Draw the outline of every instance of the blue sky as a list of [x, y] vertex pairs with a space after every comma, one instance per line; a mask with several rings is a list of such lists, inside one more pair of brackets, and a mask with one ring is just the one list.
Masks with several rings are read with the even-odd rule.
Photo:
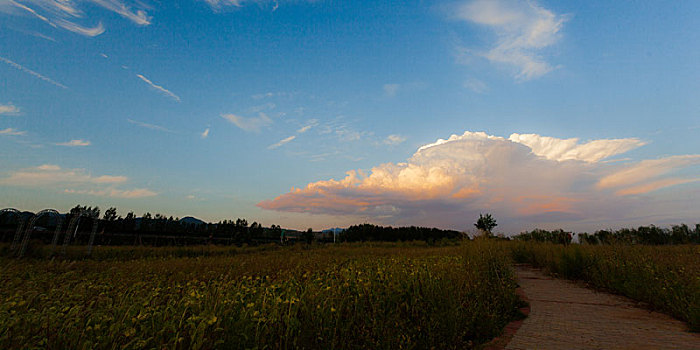
[[408, 224], [468, 229], [480, 212], [492, 212], [506, 233], [540, 226], [587, 230], [625, 225], [695, 222], [700, 214], [700, 68], [700, 4], [693, 2], [663, 2], [442, 1], [386, 2], [198, 0], [171, 2], [108, 0], [59, 1], [47, 0], [0, 0], [0, 206], [31, 210], [54, 208], [64, 211], [78, 204], [118, 207], [119, 213], [152, 211], [177, 216], [193, 215], [208, 220], [242, 217], [268, 225], [318, 229], [364, 222], [398, 225]]

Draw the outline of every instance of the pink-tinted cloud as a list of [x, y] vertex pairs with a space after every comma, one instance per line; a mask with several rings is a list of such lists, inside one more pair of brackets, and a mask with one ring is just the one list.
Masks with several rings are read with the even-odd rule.
[[28, 168], [10, 172], [8, 176], [0, 179], [0, 186], [34, 187], [55, 188], [61, 186], [72, 187], [69, 189], [65, 189], [63, 193], [82, 194], [120, 198], [138, 198], [155, 196], [157, 193], [151, 190], [143, 188], [129, 189], [125, 189], [117, 188], [130, 180], [126, 176], [114, 175], [103, 175], [95, 176], [91, 174], [83, 169], [64, 169], [57, 165], [49, 164], [45, 164], [36, 167]]
[[[351, 216], [381, 223], [431, 225], [446, 227], [465, 227], [478, 212], [493, 212], [505, 222], [527, 221], [548, 222], [584, 220], [595, 216], [625, 215], [625, 209], [635, 207], [629, 194], [640, 194], [692, 181], [681, 179], [665, 179], [666, 170], [680, 169], [695, 164], [695, 156], [671, 157], [653, 161], [610, 163], [603, 160], [641, 146], [645, 143], [637, 139], [597, 140], [581, 143], [576, 139], [560, 139], [532, 134], [525, 135], [513, 134], [508, 139], [479, 132], [466, 132], [419, 148], [411, 158], [401, 163], [387, 163], [374, 167], [366, 174], [361, 171], [349, 171], [343, 179], [314, 182], [258, 204], [260, 208], [277, 211]], [[664, 168], [647, 177], [638, 175], [638, 169]], [[619, 178], [636, 179], [627, 183]]]

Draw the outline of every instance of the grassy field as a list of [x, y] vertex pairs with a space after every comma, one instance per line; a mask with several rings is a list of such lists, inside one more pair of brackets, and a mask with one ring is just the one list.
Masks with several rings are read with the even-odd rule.
[[181, 248], [97, 248], [94, 259], [72, 260], [42, 258], [42, 249], [35, 249], [33, 258], [21, 260], [0, 257], [0, 348], [138, 349], [143, 348], [195, 349], [226, 348], [452, 348], [473, 347], [499, 334], [503, 326], [514, 317], [518, 303], [507, 247], [489, 242], [471, 242], [460, 246], [438, 247], [410, 244], [343, 245], [310, 248], [294, 247], [221, 248], [211, 247]]
[[648, 304], [652, 307], [670, 314], [688, 323], [691, 330], [696, 332], [700, 331], [700, 245], [663, 246], [619, 245], [571, 245], [567, 246], [532, 242], [510, 243], [515, 261], [545, 268], [554, 274], [565, 278], [583, 280], [598, 288], [614, 292]]

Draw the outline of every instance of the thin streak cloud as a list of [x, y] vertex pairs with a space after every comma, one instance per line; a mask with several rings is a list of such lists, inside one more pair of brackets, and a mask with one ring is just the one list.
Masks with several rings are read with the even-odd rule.
[[75, 139], [73, 140], [65, 142], [57, 143], [55, 144], [59, 146], [74, 147], [83, 147], [90, 146], [92, 142], [85, 140], [79, 139]]
[[153, 124], [146, 123], [130, 119], [127, 119], [128, 122], [135, 125], [145, 128], [153, 130], [166, 132], [170, 133], [174, 133], [176, 132], [165, 127]]
[[284, 145], [294, 140], [297, 137], [294, 135], [288, 137], [283, 139], [276, 143], [269, 146], [268, 145], [268, 149], [275, 149]]
[[135, 75], [154, 89], [171, 98], [178, 102], [182, 101], [181, 100], [180, 97], [175, 94], [162, 86], [156, 84], [144, 76], [140, 74]]
[[38, 73], [4, 57], [0, 56], [0, 61], [1, 61], [11, 66], [16, 69], [31, 75], [37, 78], [56, 86], [64, 89], [68, 89], [68, 87], [52, 79]]
[[5, 128], [7, 129], [0, 130], [0, 135], [17, 136], [21, 136], [26, 134], [26, 131], [20, 131], [13, 128]]

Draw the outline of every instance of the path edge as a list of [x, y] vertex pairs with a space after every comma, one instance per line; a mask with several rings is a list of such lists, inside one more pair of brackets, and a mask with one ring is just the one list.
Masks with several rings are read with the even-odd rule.
[[521, 319], [512, 321], [507, 324], [500, 335], [487, 343], [477, 348], [483, 350], [501, 350], [505, 348], [522, 325], [525, 320], [529, 317], [530, 311], [530, 301], [522, 288], [518, 286], [515, 291], [520, 300], [524, 302], [525, 306], [518, 308], [524, 317]]

